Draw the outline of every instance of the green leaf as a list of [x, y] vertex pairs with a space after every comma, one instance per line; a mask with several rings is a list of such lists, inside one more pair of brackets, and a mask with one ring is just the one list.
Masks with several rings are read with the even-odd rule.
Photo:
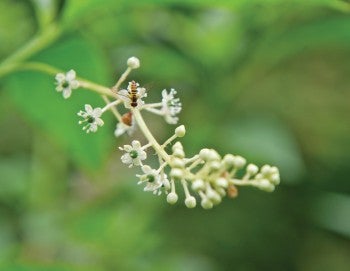
[[269, 164], [278, 166], [281, 172], [282, 181], [293, 182], [297, 181], [298, 179], [304, 171], [304, 165], [301, 154], [295, 139], [285, 125], [274, 119], [259, 117], [243, 118], [233, 123], [226, 135], [235, 154], [241, 155], [247, 158], [248, 162], [262, 164]]
[[[103, 126], [97, 133], [87, 135], [81, 129], [78, 124], [79, 117], [75, 114], [84, 107], [84, 104], [88, 103], [95, 107], [98, 106], [104, 106], [102, 100], [98, 95], [79, 89], [73, 92], [71, 98], [64, 100], [61, 94], [55, 91], [54, 76], [29, 71], [27, 72], [19, 72], [11, 76], [7, 82], [7, 92], [16, 104], [27, 120], [34, 124], [36, 129], [40, 129], [51, 135], [56, 142], [65, 149], [67, 153], [78, 165], [91, 168], [98, 168], [106, 158], [109, 152], [113, 135], [107, 125]], [[73, 68], [79, 76], [88, 78], [93, 81], [102, 82], [106, 82], [106, 65], [99, 51], [93, 46], [87, 42], [79, 38], [74, 38], [63, 42], [43, 52], [34, 58], [34, 60], [48, 63], [58, 67], [62, 67], [66, 70]]]

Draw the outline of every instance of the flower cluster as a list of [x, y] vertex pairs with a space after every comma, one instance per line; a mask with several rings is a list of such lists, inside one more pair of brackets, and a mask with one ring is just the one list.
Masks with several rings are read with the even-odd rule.
[[[187, 157], [181, 142], [175, 139], [183, 137], [186, 133], [185, 125], [181, 125], [176, 128], [173, 135], [161, 144], [156, 139], [145, 123], [141, 112], [146, 111], [163, 117], [168, 124], [176, 124], [182, 108], [179, 98], [174, 96], [178, 93], [173, 89], [162, 91], [161, 101], [157, 103], [147, 103], [143, 100], [147, 97], [147, 90], [134, 81], [130, 81], [125, 89], [119, 89], [131, 71], [140, 67], [140, 61], [135, 57], [130, 57], [127, 62], [127, 68], [118, 81], [113, 87], [108, 88], [91, 83], [85, 80], [76, 80], [73, 69], [66, 74], [60, 73], [56, 76], [57, 91], [62, 91], [65, 99], [71, 95], [72, 90], [80, 86], [98, 92], [106, 104], [103, 108], [99, 107], [93, 108], [90, 104], [85, 104], [85, 110], [78, 112], [78, 116], [82, 117], [78, 124], [83, 124], [83, 129], [88, 133], [97, 131], [104, 123], [101, 117], [107, 111], [111, 111], [118, 121], [114, 134], [118, 137], [124, 134], [131, 135], [137, 128], [143, 133], [146, 142], [143, 146], [139, 140], [133, 140], [130, 145], [125, 145], [118, 149], [123, 152], [120, 160], [129, 167], [140, 167], [141, 173], [135, 176], [139, 179], [138, 184], [144, 185], [144, 191], [149, 191], [156, 195], [166, 194], [167, 203], [174, 204], [179, 200], [178, 191], [179, 187], [183, 189], [185, 196], [184, 202], [186, 207], [194, 208], [199, 200], [203, 209], [209, 209], [221, 202], [225, 196], [232, 198], [238, 196], [238, 186], [252, 186], [267, 192], [272, 192], [280, 181], [279, 171], [277, 167], [265, 165], [260, 168], [253, 164], [247, 164], [246, 159], [238, 155], [227, 154], [222, 157], [215, 150], [204, 148], [192, 157]], [[147, 148], [157, 155], [158, 166], [154, 168], [147, 163]], [[169, 152], [167, 147], [175, 141]]]

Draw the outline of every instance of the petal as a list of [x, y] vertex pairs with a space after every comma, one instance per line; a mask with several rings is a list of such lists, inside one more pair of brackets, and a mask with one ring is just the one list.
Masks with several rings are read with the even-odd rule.
[[66, 79], [67, 81], [71, 81], [75, 79], [76, 77], [76, 73], [75, 71], [71, 69], [71, 70], [66, 73]]
[[70, 83], [70, 87], [73, 89], [77, 89], [79, 86], [79, 81], [75, 80], [72, 80]]
[[104, 125], [104, 121], [100, 118], [96, 118], [95, 121], [95, 123], [99, 126], [103, 126]]
[[63, 91], [64, 87], [63, 89], [62, 85], [58, 85], [56, 88], [56, 91], [59, 92]]
[[123, 148], [124, 151], [129, 152], [133, 150], [133, 147], [130, 145], [124, 145]]
[[102, 109], [98, 107], [98, 108], [93, 109], [92, 116], [96, 118], [99, 118], [102, 114]]
[[90, 131], [95, 132], [96, 132], [98, 127], [95, 123], [91, 123], [89, 129]]
[[63, 90], [63, 97], [66, 99], [70, 97], [71, 96], [71, 92], [72, 92], [70, 88], [66, 88], [64, 89]]
[[138, 154], [138, 158], [142, 160], [145, 160], [147, 157], [147, 155], [145, 151], [139, 151]]
[[141, 143], [137, 140], [133, 140], [132, 143], [131, 143], [134, 149], [137, 150], [141, 148]]
[[93, 111], [93, 109], [91, 105], [87, 104], [85, 104], [85, 110], [87, 114], [92, 115]]
[[127, 153], [121, 156], [121, 161], [126, 164], [131, 164], [133, 161], [129, 154]]
[[62, 73], [58, 73], [57, 75], [56, 73], [55, 79], [60, 83], [65, 80], [65, 75]]

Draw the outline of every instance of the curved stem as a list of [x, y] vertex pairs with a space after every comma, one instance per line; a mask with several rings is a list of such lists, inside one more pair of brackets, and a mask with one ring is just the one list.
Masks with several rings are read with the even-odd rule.
[[166, 162], [170, 163], [170, 158], [169, 156], [160, 145], [154, 137], [150, 131], [145, 123], [141, 114], [139, 110], [135, 108], [132, 108], [131, 110], [134, 117], [140, 129], [143, 133], [144, 135], [152, 145], [152, 146], [157, 152]]
[[20, 67], [20, 63], [36, 53], [47, 46], [59, 36], [61, 32], [60, 27], [59, 29], [57, 25], [53, 24], [46, 27], [43, 31], [38, 33], [34, 38], [29, 41], [7, 58], [0, 63], [0, 78], [10, 73]]

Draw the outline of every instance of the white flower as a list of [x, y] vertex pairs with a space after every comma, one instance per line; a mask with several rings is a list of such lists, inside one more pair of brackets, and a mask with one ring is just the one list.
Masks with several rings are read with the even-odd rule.
[[93, 109], [91, 105], [87, 104], [85, 106], [85, 111], [81, 111], [76, 114], [84, 119], [80, 121], [79, 120], [79, 124], [85, 124], [87, 125], [83, 126], [83, 130], [86, 130], [87, 133], [92, 132], [96, 132], [98, 127], [98, 126], [102, 126], [104, 123], [102, 119], [100, 118], [102, 114], [103, 113], [101, 108], [97, 108]]
[[117, 137], [121, 136], [122, 134], [127, 133], [128, 135], [132, 135], [132, 134], [135, 130], [136, 127], [134, 122], [132, 126], [129, 126], [123, 123], [124, 122], [119, 122], [118, 124], [117, 122], [116, 128], [114, 132], [114, 135]]
[[145, 173], [142, 175], [136, 175], [141, 180], [137, 183], [139, 184], [146, 183], [146, 186], [144, 187], [144, 191], [150, 191], [154, 193], [152, 194], [156, 194], [160, 195], [162, 191], [161, 190], [162, 187], [166, 185], [167, 181], [168, 182], [166, 174], [161, 175], [156, 171], [158, 170], [153, 169], [147, 165], [143, 165], [145, 166], [142, 166], [142, 171]]
[[147, 97], [146, 89], [138, 86], [140, 85], [134, 81], [130, 81], [128, 86], [127, 89], [123, 89], [117, 92], [118, 95], [120, 99], [124, 102], [125, 108], [140, 108], [143, 104], [144, 106], [144, 102], [142, 99], [143, 97]]
[[181, 102], [180, 104], [179, 98], [175, 98], [174, 96], [177, 92], [173, 89], [172, 88], [168, 94], [165, 88], [162, 92], [162, 106], [161, 111], [163, 114], [167, 123], [172, 124], [176, 124], [178, 121], [178, 117], [174, 116], [177, 114], [181, 111], [182, 107]]
[[119, 147], [120, 150], [126, 151], [126, 153], [121, 156], [122, 163], [129, 164], [129, 167], [135, 166], [142, 165], [142, 163], [141, 161], [146, 159], [147, 157], [146, 151], [142, 150], [140, 142], [136, 140], [133, 140], [131, 144], [132, 145], [124, 145], [123, 148]]
[[114, 132], [114, 135], [117, 137], [121, 136], [122, 134], [127, 133], [128, 135], [132, 135], [136, 128], [136, 123], [133, 118], [131, 112], [128, 112], [123, 115], [121, 119], [121, 122], [117, 123], [116, 128]]
[[63, 97], [66, 99], [70, 97], [73, 89], [75, 89], [79, 87], [79, 83], [76, 79], [76, 72], [73, 70], [71, 70], [66, 73], [67, 74], [59, 73], [55, 76], [57, 88], [56, 86], [56, 91], [61, 92], [63, 93]]

